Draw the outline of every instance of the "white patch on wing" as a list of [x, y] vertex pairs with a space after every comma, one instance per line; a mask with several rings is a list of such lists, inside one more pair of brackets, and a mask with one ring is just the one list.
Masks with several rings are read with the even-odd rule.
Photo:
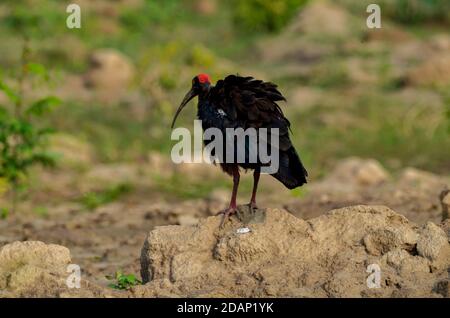
[[223, 110], [219, 108], [217, 111], [220, 116], [222, 117], [226, 116], [226, 114]]

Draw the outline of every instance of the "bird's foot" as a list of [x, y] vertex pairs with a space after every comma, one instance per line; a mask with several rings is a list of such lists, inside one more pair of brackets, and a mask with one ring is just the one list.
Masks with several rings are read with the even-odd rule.
[[258, 208], [258, 207], [256, 203], [257, 202], [250, 202], [248, 205], [251, 211], [259, 209]]
[[227, 219], [232, 215], [237, 213], [237, 208], [231, 206], [218, 212], [216, 215], [220, 215], [222, 214], [223, 216], [219, 227], [222, 228], [225, 221]]

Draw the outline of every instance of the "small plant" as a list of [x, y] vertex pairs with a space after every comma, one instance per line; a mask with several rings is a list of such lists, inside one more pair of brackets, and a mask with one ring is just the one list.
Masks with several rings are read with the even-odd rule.
[[8, 209], [6, 208], [0, 208], [0, 219], [6, 219], [8, 217], [9, 213]]
[[142, 284], [142, 282], [136, 278], [134, 274], [127, 274], [129, 275], [124, 274], [120, 271], [116, 271], [115, 277], [109, 276], [105, 277], [109, 280], [114, 280], [116, 281], [108, 285], [111, 288], [119, 290], [129, 290], [131, 287]]
[[11, 194], [11, 212], [15, 212], [18, 199], [18, 190], [24, 188], [27, 174], [31, 167], [39, 164], [45, 166], [53, 166], [55, 159], [55, 155], [47, 151], [47, 136], [55, 131], [54, 130], [41, 124], [43, 115], [48, 114], [52, 109], [60, 104], [60, 100], [52, 96], [48, 96], [32, 101], [26, 99], [24, 89], [25, 81], [37, 78], [48, 81], [48, 73], [43, 65], [29, 62], [30, 51], [25, 44], [22, 54], [21, 67], [17, 81], [15, 85], [11, 85], [0, 79], [0, 91], [4, 93], [9, 101], [9, 105], [0, 105], [0, 179], [5, 180], [8, 185], [8, 190]]

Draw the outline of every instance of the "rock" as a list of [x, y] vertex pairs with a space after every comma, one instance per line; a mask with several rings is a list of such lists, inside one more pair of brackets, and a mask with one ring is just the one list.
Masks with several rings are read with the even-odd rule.
[[[155, 297], [167, 295], [175, 295], [185, 297], [342, 297], [387, 297], [403, 294], [418, 294], [428, 297], [437, 297], [443, 294], [436, 289], [447, 276], [446, 266], [430, 267], [431, 261], [422, 255], [415, 255], [415, 246], [428, 246], [420, 241], [433, 242], [442, 247], [448, 248], [448, 243], [443, 241], [436, 225], [430, 225], [422, 232], [405, 218], [386, 207], [360, 205], [331, 211], [324, 215], [307, 221], [297, 218], [283, 210], [269, 209], [257, 211], [258, 217], [249, 217], [246, 222], [240, 221], [239, 217], [232, 217], [223, 228], [219, 228], [220, 216], [201, 219], [196, 226], [159, 226], [148, 234], [141, 252], [141, 275], [146, 284], [136, 289], [135, 294]], [[367, 287], [367, 267], [371, 264], [379, 264], [382, 276], [380, 289], [374, 290]], [[425, 248], [427, 255], [436, 255], [434, 251], [430, 252]], [[251, 231], [237, 231], [246, 226]], [[449, 258], [442, 262], [449, 266]]]
[[380, 184], [388, 180], [389, 176], [388, 172], [382, 167], [380, 163], [373, 159], [362, 159], [360, 158], [352, 157], [341, 161], [331, 173], [327, 180], [334, 180], [343, 183], [355, 184], [361, 186], [371, 186]]
[[415, 86], [444, 86], [450, 84], [450, 56], [448, 52], [446, 53], [437, 55], [430, 58], [426, 59], [423, 63], [407, 72], [406, 77], [406, 83]]
[[440, 177], [429, 172], [423, 171], [413, 168], [407, 168], [403, 170], [403, 171], [398, 181], [398, 186], [403, 188], [404, 187], [414, 187], [423, 190], [445, 188], [447, 185], [444, 179]]
[[385, 254], [387, 263], [391, 266], [397, 269], [400, 269], [402, 262], [410, 256], [410, 254], [406, 251], [400, 248], [397, 248]]
[[350, 17], [346, 10], [332, 3], [323, 1], [319, 2], [310, 2], [300, 10], [298, 16], [277, 36], [259, 41], [258, 48], [263, 62], [267, 63], [267, 65], [273, 65], [274, 61], [279, 62], [277, 65], [277, 73], [284, 76], [305, 77], [313, 76], [311, 73], [312, 67], [326, 58], [332, 56], [336, 51], [336, 47], [332, 41], [324, 41], [323, 38], [335, 38], [350, 37], [352, 30], [350, 26]]
[[210, 16], [215, 14], [217, 11], [217, 1], [215, 0], [195, 0], [194, 5], [194, 7], [195, 11], [202, 15]]
[[439, 282], [435, 285], [435, 290], [437, 293], [442, 295], [442, 296], [447, 298], [450, 297], [450, 283], [448, 279], [447, 280], [443, 280]]
[[450, 36], [447, 34], [438, 34], [431, 37], [429, 42], [432, 49], [436, 50], [441, 52], [450, 51]]
[[438, 259], [442, 251], [446, 248], [448, 248], [448, 242], [447, 237], [444, 231], [432, 222], [427, 222], [417, 242], [417, 250], [420, 255], [427, 258], [432, 261]]
[[15, 242], [4, 246], [0, 251], [0, 296], [13, 297], [91, 297], [98, 296], [101, 289], [83, 280], [81, 283], [81, 288], [69, 288], [66, 281], [70, 273], [66, 272], [71, 261], [70, 251], [65, 247], [52, 244], [47, 244], [37, 241], [26, 241], [24, 242]]
[[98, 91], [100, 96], [112, 101], [120, 97], [125, 93], [134, 77], [134, 67], [126, 56], [116, 50], [110, 49], [101, 49], [93, 52], [90, 56], [90, 68], [85, 76], [85, 85]]
[[291, 31], [310, 34], [315, 34], [337, 36], [344, 36], [348, 34], [350, 30], [348, 13], [342, 8], [333, 4], [325, 2], [312, 2], [312, 3], [304, 7], [300, 12], [298, 17], [290, 27]]
[[375, 231], [366, 235], [363, 240], [365, 246], [369, 254], [376, 255], [382, 255], [394, 249], [401, 247], [405, 249], [411, 250], [417, 240], [417, 236], [415, 232], [411, 229], [406, 229], [400, 230], [395, 227], [386, 227], [381, 230]]
[[51, 244], [47, 245], [41, 242], [29, 241], [24, 242], [14, 242], [3, 247], [0, 252], [0, 267], [2, 271], [11, 272], [15, 270], [19, 266], [25, 264], [32, 266], [44, 267], [51, 271], [55, 271], [57, 272], [63, 268], [64, 272], [66, 267], [71, 261], [70, 252], [66, 247]]
[[192, 215], [179, 215], [178, 218], [178, 222], [180, 225], [184, 225], [188, 226], [190, 225], [194, 225], [198, 223], [198, 218]]

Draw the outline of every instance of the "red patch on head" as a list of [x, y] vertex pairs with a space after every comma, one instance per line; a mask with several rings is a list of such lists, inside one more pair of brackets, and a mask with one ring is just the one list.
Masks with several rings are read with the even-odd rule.
[[210, 83], [210, 79], [209, 75], [205, 74], [202, 73], [197, 76], [198, 79], [201, 84]]

